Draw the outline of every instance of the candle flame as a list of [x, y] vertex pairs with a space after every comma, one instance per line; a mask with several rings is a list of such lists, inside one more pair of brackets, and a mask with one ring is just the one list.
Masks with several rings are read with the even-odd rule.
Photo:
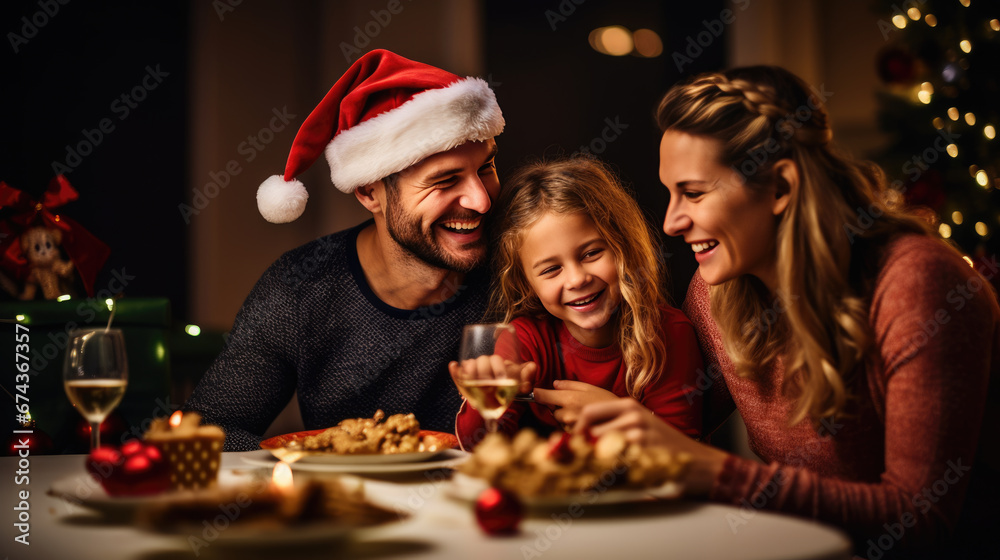
[[169, 422], [170, 426], [175, 428], [179, 426], [181, 422], [182, 418], [182, 413], [179, 409], [170, 416]]
[[292, 489], [294, 484], [290, 465], [284, 461], [280, 461], [275, 464], [272, 475], [272, 483], [280, 492], [287, 493]]

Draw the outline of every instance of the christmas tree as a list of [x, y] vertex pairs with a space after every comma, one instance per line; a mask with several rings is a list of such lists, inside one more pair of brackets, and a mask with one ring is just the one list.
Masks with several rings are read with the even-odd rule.
[[1000, 255], [1000, 139], [996, 138], [1000, 120], [1000, 3], [995, 0], [910, 0], [902, 3], [878, 0], [879, 26], [888, 44], [878, 55], [877, 68], [885, 86], [879, 94], [879, 125], [890, 137], [890, 144], [879, 160], [893, 185], [911, 205], [927, 208], [935, 214], [940, 232], [968, 254], [981, 258]]

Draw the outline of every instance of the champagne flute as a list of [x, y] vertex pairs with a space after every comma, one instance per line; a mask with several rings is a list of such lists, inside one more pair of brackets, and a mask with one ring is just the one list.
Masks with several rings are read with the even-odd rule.
[[456, 381], [459, 389], [471, 405], [483, 418], [488, 432], [493, 433], [497, 428], [497, 421], [507, 409], [517, 393], [520, 383], [520, 371], [521, 367], [516, 332], [512, 325], [504, 323], [466, 325], [463, 329], [459, 352], [459, 371]]
[[96, 328], [70, 331], [64, 366], [64, 387], [70, 401], [89, 423], [91, 428], [91, 451], [100, 446], [100, 425], [108, 415], [121, 401], [127, 385], [128, 371], [124, 339], [120, 329]]

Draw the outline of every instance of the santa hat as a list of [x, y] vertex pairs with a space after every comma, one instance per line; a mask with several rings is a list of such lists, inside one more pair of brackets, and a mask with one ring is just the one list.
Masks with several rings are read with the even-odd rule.
[[346, 194], [405, 169], [434, 154], [449, 150], [469, 141], [485, 141], [501, 133], [505, 123], [493, 92], [484, 80], [471, 77], [463, 78], [435, 67], [410, 60], [386, 50], [374, 50], [359, 58], [336, 83], [303, 123], [293, 142], [283, 175], [274, 175], [263, 182], [257, 192], [258, 208], [263, 217], [274, 224], [296, 220], [303, 212], [308, 196], [304, 185], [295, 178], [307, 169], [325, 152], [334, 185]]

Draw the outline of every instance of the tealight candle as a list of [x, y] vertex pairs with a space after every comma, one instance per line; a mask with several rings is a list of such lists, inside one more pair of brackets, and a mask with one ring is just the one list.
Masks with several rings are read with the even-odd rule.
[[175, 411], [168, 420], [163, 418], [156, 419], [144, 436], [145, 440], [157, 446], [170, 463], [171, 469], [171, 488], [175, 490], [194, 489], [211, 487], [216, 484], [225, 434], [220, 427], [212, 425], [201, 425], [201, 416], [196, 412], [187, 412]]

